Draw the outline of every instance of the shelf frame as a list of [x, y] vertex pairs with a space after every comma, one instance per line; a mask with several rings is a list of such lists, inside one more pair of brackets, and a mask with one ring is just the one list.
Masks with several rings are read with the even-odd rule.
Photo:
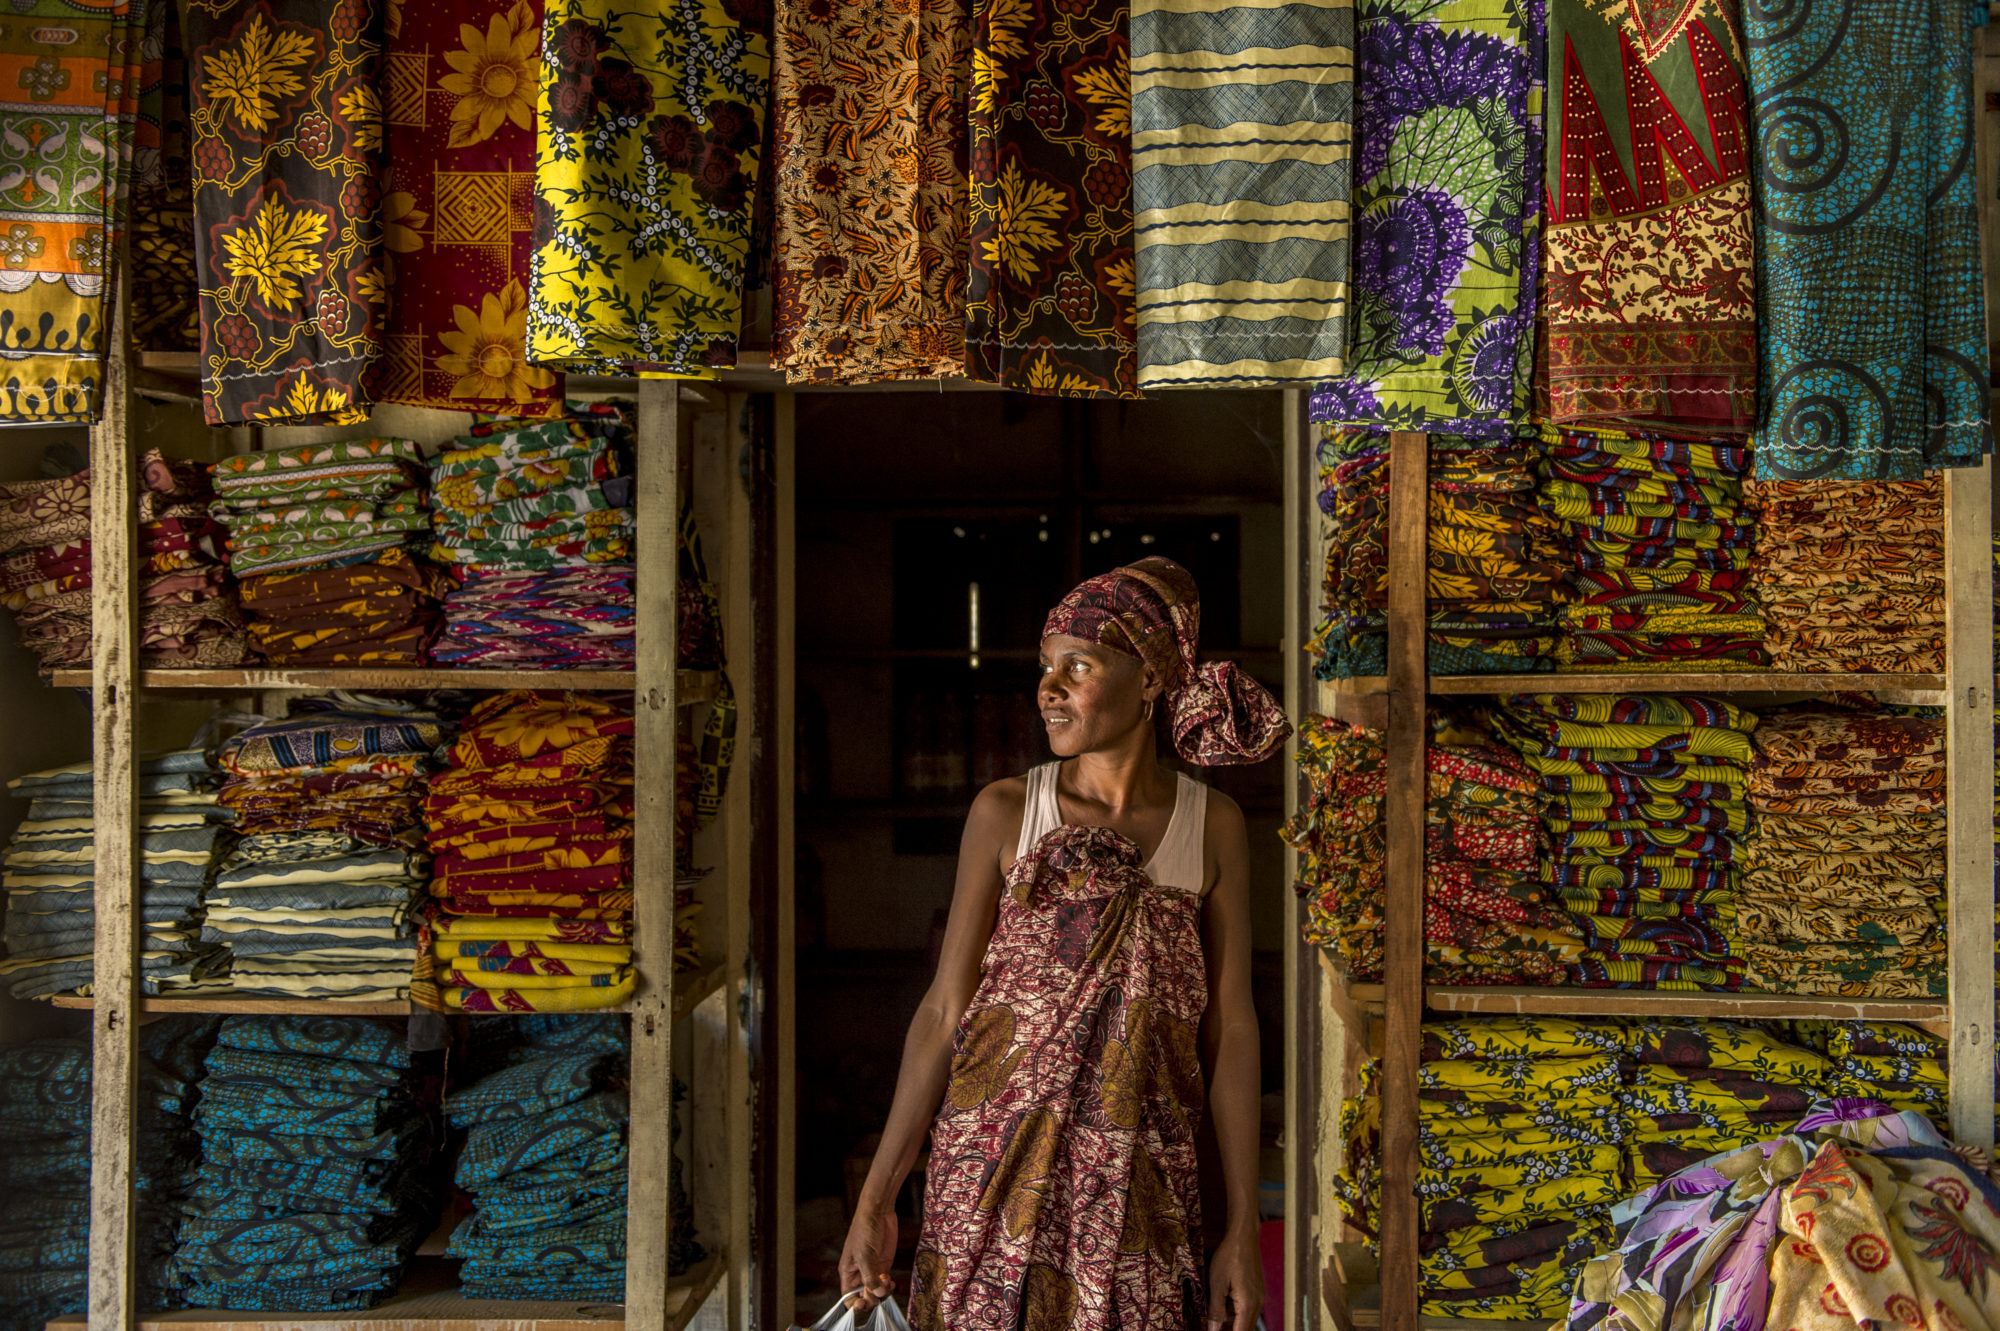
[[[291, 692], [466, 689], [471, 690], [555, 689], [573, 691], [630, 691], [637, 688], [642, 672], [615, 670], [504, 670], [435, 668], [382, 668], [362, 667], [310, 668], [261, 667], [230, 669], [145, 669], [139, 672], [138, 685], [149, 690]], [[711, 701], [716, 695], [720, 672], [679, 670], [676, 674], [675, 696], [678, 707]], [[91, 671], [57, 670], [50, 680], [57, 687], [91, 687]]]

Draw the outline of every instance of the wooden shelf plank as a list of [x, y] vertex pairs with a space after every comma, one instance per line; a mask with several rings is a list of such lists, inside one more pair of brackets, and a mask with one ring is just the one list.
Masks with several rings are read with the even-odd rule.
[[[136, 1331], [290, 1331], [309, 1327], [319, 1331], [588, 1331], [622, 1331], [626, 1319], [622, 1305], [466, 1299], [450, 1274], [457, 1263], [418, 1259], [403, 1289], [375, 1308], [361, 1312], [283, 1313], [205, 1309], [141, 1315]], [[718, 1284], [726, 1268], [718, 1256], [711, 1256], [668, 1289], [666, 1331], [684, 1331]], [[48, 1331], [82, 1331], [86, 1319], [75, 1316], [51, 1319]]]
[[[356, 667], [315, 669], [251, 668], [220, 670], [194, 669], [149, 669], [140, 673], [144, 688], [202, 690], [442, 689], [504, 690], [519, 689], [619, 690], [635, 688], [636, 672], [613, 670], [488, 670], [441, 667], [391, 669]], [[681, 705], [713, 700], [717, 689], [718, 671], [679, 671], [678, 700]], [[62, 670], [54, 673], [53, 682], [60, 687], [90, 687], [90, 671]]]
[[723, 987], [727, 970], [724, 964], [718, 963], [703, 971], [679, 973], [675, 976], [674, 1009], [673, 1018], [676, 1023], [686, 1020], [698, 1006]]
[[[140, 1011], [147, 1014], [196, 1013], [236, 1015], [404, 1016], [413, 1008], [409, 1001], [345, 1001], [336, 999], [229, 997], [218, 996], [205, 998], [147, 997], [141, 1000]], [[50, 1001], [57, 1008], [92, 1010], [94, 998], [74, 995], [57, 995]]]
[[[1674, 991], [1561, 987], [1530, 987], [1426, 986], [1425, 1008], [1436, 1012], [1627, 1017], [1637, 1016], [1784, 1019], [1874, 1020], [1913, 1023], [1943, 1020], [1949, 1011], [1945, 999], [1877, 999], [1762, 993], [1690, 993]], [[1353, 984], [1348, 988], [1351, 1001], [1371, 1008], [1383, 1003], [1383, 987], [1378, 984]]]
[[[1429, 693], [1460, 695], [1509, 695], [1519, 693], [1798, 693], [1853, 692], [1895, 695], [1937, 695], [1908, 701], [1941, 702], [1945, 679], [1933, 674], [1803, 673], [1750, 670], [1742, 671], [1667, 673], [1574, 673], [1556, 672], [1492, 675], [1430, 675], [1428, 685]], [[1321, 695], [1369, 697], [1387, 694], [1387, 680], [1381, 676], [1321, 682]]]

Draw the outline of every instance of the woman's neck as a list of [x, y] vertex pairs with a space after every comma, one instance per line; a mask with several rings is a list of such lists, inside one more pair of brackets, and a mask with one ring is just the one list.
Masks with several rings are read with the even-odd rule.
[[1114, 816], [1159, 802], [1167, 782], [1150, 732], [1135, 736], [1135, 742], [1080, 754], [1065, 762], [1065, 783], [1071, 795], [1100, 806]]

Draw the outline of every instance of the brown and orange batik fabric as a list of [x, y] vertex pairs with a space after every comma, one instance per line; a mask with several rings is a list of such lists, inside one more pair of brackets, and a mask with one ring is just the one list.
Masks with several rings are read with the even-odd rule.
[[205, 415], [209, 423], [347, 423], [364, 419], [369, 375], [379, 347], [387, 288], [381, 262], [382, 234], [377, 173], [382, 141], [380, 65], [382, 16], [380, 0], [206, 0], [183, 11], [188, 60]]
[[1196, 1141], [1206, 1099], [1196, 1036], [1208, 995], [1197, 892], [1161, 888], [1143, 873], [1139, 848], [1109, 828], [1065, 826], [1052, 830], [1010, 867], [980, 986], [959, 1026], [948, 1091], [932, 1128], [924, 1223], [914, 1263], [909, 1314], [915, 1331], [1002, 1324], [1065, 1331], [1186, 1331], [1204, 1311]]
[[250, 577], [242, 583], [243, 605], [256, 617], [250, 628], [252, 642], [269, 664], [294, 666], [418, 666], [426, 663], [428, 649], [442, 626], [441, 600], [452, 585], [443, 571], [400, 550], [390, 550], [367, 562]]
[[1749, 161], [1750, 131], [1736, 0], [1690, 0], [1676, 5], [1610, 5], [1598, 0], [1548, 0], [1548, 200], [1545, 265], [1548, 410], [1552, 421], [1646, 422], [1701, 429], [1746, 431], [1757, 415], [1757, 338]]
[[1065, 0], [1061, 3], [979, 0], [975, 5], [971, 88], [970, 277], [967, 300], [966, 359], [968, 377], [1025, 392], [1061, 396], [1138, 396], [1131, 156], [1129, 5], [1125, 0]]
[[966, 272], [965, 89], [970, 70], [971, 25], [964, 0], [901, 0], [887, 5], [821, 0], [778, 6], [774, 41], [775, 303], [771, 361], [793, 382], [862, 382], [963, 374]]
[[536, 152], [534, 118], [542, 23], [540, 0], [433, 0], [389, 8], [382, 91], [387, 138], [382, 220], [389, 294], [378, 395], [380, 401], [512, 415], [545, 415], [561, 402], [560, 376], [529, 364], [526, 357], [527, 284], [532, 250]]

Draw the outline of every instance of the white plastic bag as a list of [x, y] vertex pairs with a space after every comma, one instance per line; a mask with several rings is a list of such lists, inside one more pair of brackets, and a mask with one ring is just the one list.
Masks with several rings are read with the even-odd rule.
[[843, 1295], [824, 1316], [809, 1329], [793, 1326], [790, 1331], [912, 1331], [892, 1296], [885, 1299], [863, 1318], [846, 1306], [846, 1299], [852, 1295]]

